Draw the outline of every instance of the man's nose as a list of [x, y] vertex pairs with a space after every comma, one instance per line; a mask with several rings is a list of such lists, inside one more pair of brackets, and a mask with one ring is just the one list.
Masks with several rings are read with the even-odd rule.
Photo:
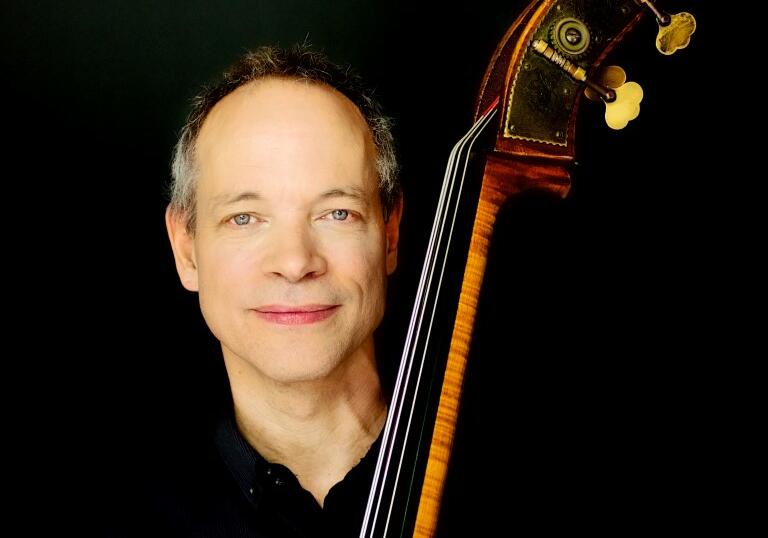
[[273, 234], [263, 262], [263, 272], [282, 277], [291, 282], [298, 282], [305, 278], [317, 277], [326, 271], [326, 260], [319, 252], [317, 241], [313, 236], [313, 232], [305, 226], [287, 226]]

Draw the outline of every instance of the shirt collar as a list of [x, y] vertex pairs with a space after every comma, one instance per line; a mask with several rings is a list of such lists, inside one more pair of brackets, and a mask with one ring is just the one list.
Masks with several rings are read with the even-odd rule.
[[[239, 430], [233, 411], [221, 417], [216, 427], [214, 438], [219, 454], [242, 492], [254, 506], [258, 507], [266, 492], [266, 488], [275, 483], [295, 482], [296, 486], [300, 488], [298, 481], [289, 469], [281, 465], [271, 464], [248, 443]], [[336, 501], [344, 499], [343, 503], [351, 501], [350, 497], [355, 497], [354, 505], [365, 499], [359, 499], [361, 491], [367, 492], [371, 482], [382, 439], [380, 435], [370, 448], [367, 454], [350, 470], [342, 481], [331, 488], [324, 504], [327, 509], [331, 499], [331, 505], [336, 506]]]
[[215, 442], [218, 450], [224, 462], [241, 490], [253, 504], [258, 505], [264, 493], [262, 481], [257, 479], [260, 473], [265, 473], [269, 463], [244, 439], [237, 426], [234, 416], [230, 414], [220, 419], [215, 432]]

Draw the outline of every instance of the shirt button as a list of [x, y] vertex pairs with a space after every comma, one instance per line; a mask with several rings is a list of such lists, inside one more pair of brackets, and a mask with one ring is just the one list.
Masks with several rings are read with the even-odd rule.
[[285, 483], [284, 482], [281, 478], [277, 477], [274, 480], [275, 487], [276, 486], [281, 486]]

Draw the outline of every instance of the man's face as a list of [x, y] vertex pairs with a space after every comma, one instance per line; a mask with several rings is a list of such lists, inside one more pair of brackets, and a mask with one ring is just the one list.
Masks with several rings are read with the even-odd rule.
[[189, 266], [178, 260], [183, 247], [174, 246], [179, 271], [186, 288], [198, 291], [202, 312], [212, 332], [219, 339], [229, 368], [254, 368], [256, 373], [281, 383], [314, 380], [328, 375], [355, 354], [372, 352], [372, 333], [384, 316], [386, 277], [395, 269], [399, 208], [385, 224], [379, 199], [375, 166], [375, 150], [366, 123], [356, 106], [340, 94], [324, 86], [280, 79], [266, 79], [240, 88], [215, 105], [202, 127], [198, 143], [197, 229], [193, 237], [187, 237]]

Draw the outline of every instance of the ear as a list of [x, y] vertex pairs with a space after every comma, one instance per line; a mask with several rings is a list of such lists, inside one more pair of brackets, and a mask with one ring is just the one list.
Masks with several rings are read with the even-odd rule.
[[403, 210], [403, 197], [401, 194], [395, 203], [385, 224], [385, 230], [387, 243], [386, 252], [386, 260], [387, 274], [389, 275], [394, 272], [397, 266], [397, 256], [399, 236], [399, 228]]
[[198, 275], [195, 251], [194, 237], [187, 231], [186, 224], [186, 217], [183, 213], [172, 210], [170, 204], [166, 209], [165, 218], [166, 226], [174, 256], [177, 270], [182, 284], [189, 291], [198, 291]]

